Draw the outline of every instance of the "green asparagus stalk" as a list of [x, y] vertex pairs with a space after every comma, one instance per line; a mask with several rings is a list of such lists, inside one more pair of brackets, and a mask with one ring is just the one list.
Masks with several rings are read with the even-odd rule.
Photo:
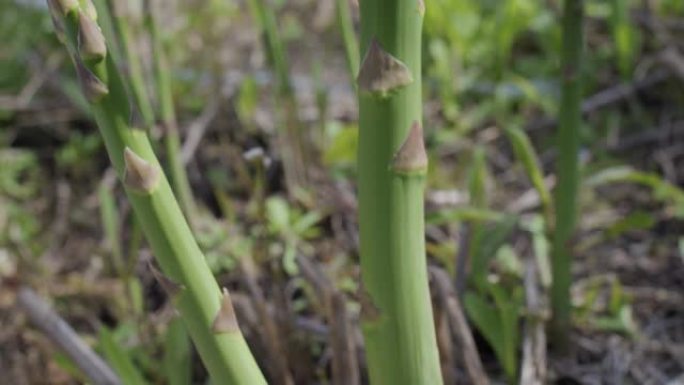
[[552, 285], [552, 299], [553, 317], [551, 327], [551, 337], [559, 351], [565, 351], [568, 347], [571, 322], [571, 303], [570, 296], [571, 274], [571, 257], [568, 244], [574, 232], [577, 218], [577, 203], [579, 172], [579, 132], [581, 124], [581, 67], [583, 55], [583, 0], [565, 0], [562, 24], [563, 36], [562, 65], [562, 76], [563, 84], [559, 117], [559, 130], [557, 134], [557, 144], [559, 152], [557, 167], [558, 183], [555, 192], [555, 231], [553, 240]]
[[362, 298], [362, 323], [365, 340], [370, 382], [375, 385], [437, 385], [442, 384], [427, 275], [424, 233], [424, 188], [427, 160], [423, 140], [421, 90], [421, 34], [424, 6], [421, 0], [366, 0], [361, 2], [361, 49], [365, 53], [357, 79], [360, 115], [359, 151], [358, 155], [360, 244], [363, 285]]
[[156, 18], [155, 5], [152, 0], [144, 0], [146, 25], [149, 32], [153, 55], [153, 62], [158, 109], [164, 133], [164, 141], [167, 164], [172, 186], [185, 215], [192, 225], [195, 211], [192, 192], [185, 168], [182, 161], [180, 147], [180, 139], [173, 100], [170, 71], [167, 60], [166, 54]]
[[214, 382], [240, 385], [265, 384], [265, 380], [251, 353], [238, 327], [228, 291], [221, 292], [195, 240], [155, 156], [145, 131], [129, 126], [129, 105], [121, 77], [111, 57], [107, 53], [106, 43], [96, 20], [96, 15], [86, 12], [88, 0], [48, 0], [57, 31], [61, 31], [65, 43], [76, 68], [82, 90], [90, 104], [110, 157], [119, 178], [123, 181], [126, 193], [163, 273], [156, 273], [157, 278], [176, 306]]
[[139, 55], [135, 52], [131, 34], [131, 27], [129, 21], [129, 11], [128, 6], [129, 0], [109, 0], [109, 4], [111, 9], [110, 13], [113, 24], [126, 65], [128, 76], [128, 84], [140, 117], [145, 128], [150, 129], [154, 124], [154, 112], [145, 83], [141, 63], [139, 59]]

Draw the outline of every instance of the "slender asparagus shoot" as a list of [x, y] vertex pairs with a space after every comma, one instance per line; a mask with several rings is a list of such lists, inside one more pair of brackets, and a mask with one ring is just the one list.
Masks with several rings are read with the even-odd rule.
[[111, 18], [126, 65], [128, 76], [128, 84], [137, 108], [135, 112], [138, 112], [145, 128], [148, 129], [153, 126], [155, 121], [154, 112], [145, 83], [142, 66], [138, 55], [135, 51], [132, 39], [131, 27], [129, 21], [129, 0], [109, 0]]
[[266, 384], [265, 380], [238, 328], [211, 328], [217, 323], [225, 325], [233, 313], [227, 292], [222, 293], [197, 244], [155, 156], [145, 131], [129, 126], [129, 104], [120, 74], [107, 50], [105, 40], [94, 15], [85, 11], [83, 4], [91, 0], [47, 0], [57, 31], [62, 31], [65, 44], [75, 66], [82, 90], [89, 102], [118, 177], [123, 181], [126, 193], [162, 271], [155, 274], [161, 285], [166, 291], [181, 315], [195, 345], [214, 382], [239, 385]]
[[581, 68], [583, 56], [583, 0], [565, 0], [564, 5], [562, 25], [563, 37], [562, 64], [562, 78], [563, 84], [559, 117], [559, 130], [557, 134], [557, 143], [559, 156], [557, 166], [558, 183], [555, 192], [555, 210], [556, 218], [553, 242], [552, 283], [552, 299], [553, 317], [551, 327], [551, 338], [559, 352], [567, 351], [571, 324], [571, 303], [570, 296], [571, 274], [571, 256], [568, 244], [574, 233], [577, 217], [577, 204], [579, 169], [578, 153], [579, 149], [579, 133], [581, 122]]
[[158, 105], [158, 110], [164, 134], [164, 142], [166, 154], [166, 159], [172, 187], [186, 216], [192, 225], [195, 211], [192, 192], [186, 171], [181, 157], [180, 144], [180, 137], [176, 117], [171, 84], [171, 76], [163, 41], [159, 29], [155, 7], [158, 2], [150, 0], [145, 0], [145, 23], [149, 33], [153, 56], [153, 67]]
[[283, 123], [284, 132], [280, 133], [280, 140], [284, 143], [281, 147], [286, 182], [289, 194], [295, 194], [299, 188], [305, 187], [307, 183], [306, 162], [306, 154], [298, 111], [298, 105], [290, 77], [286, 51], [278, 31], [276, 16], [274, 10], [263, 0], [249, 0], [248, 3], [255, 22], [261, 29], [265, 37], [265, 41], [272, 66], [276, 74], [276, 86], [279, 109], [277, 114]]
[[358, 72], [359, 62], [359, 54], [358, 43], [354, 29], [353, 21], [350, 10], [349, 0], [335, 0], [337, 20], [340, 28], [344, 44], [348, 67], [352, 77], [355, 77]]
[[357, 79], [358, 84], [360, 116], [359, 151], [358, 155], [360, 244], [363, 285], [362, 298], [362, 324], [365, 340], [370, 382], [375, 385], [438, 385], [442, 383], [427, 275], [424, 233], [424, 188], [427, 160], [423, 140], [421, 90], [421, 34], [424, 6], [421, 0], [367, 0], [361, 2], [361, 45], [364, 56]]

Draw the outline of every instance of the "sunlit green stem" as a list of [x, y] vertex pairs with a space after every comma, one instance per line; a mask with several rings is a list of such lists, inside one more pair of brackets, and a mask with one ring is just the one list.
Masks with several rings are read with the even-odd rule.
[[578, 212], [577, 203], [579, 171], [578, 152], [579, 152], [581, 117], [581, 71], [583, 55], [583, 0], [565, 0], [562, 24], [563, 36], [562, 65], [562, 79], [563, 83], [559, 119], [559, 130], [557, 136], [558, 157], [557, 170], [558, 183], [555, 192], [555, 212], [556, 222], [553, 242], [552, 283], [552, 296], [553, 318], [551, 328], [552, 340], [560, 351], [565, 351], [568, 345], [571, 322], [571, 300], [570, 296], [571, 274], [571, 246], [570, 241], [574, 233]]
[[362, 275], [365, 290], [362, 294], [362, 322], [371, 385], [438, 385], [442, 383], [427, 276], [424, 225], [424, 186], [427, 163], [422, 134], [421, 63], [421, 33], [424, 9], [422, 2], [415, 0], [365, 0], [361, 2], [361, 51], [364, 55], [358, 78], [360, 121], [358, 164], [359, 183], [359, 211]]
[[48, 0], [57, 30], [64, 31], [65, 43], [76, 67], [82, 89], [90, 104], [110, 157], [119, 178], [124, 181], [126, 193], [163, 273], [154, 273], [178, 310], [214, 383], [244, 385], [265, 384], [264, 378], [238, 328], [228, 292], [222, 294], [195, 240], [155, 156], [145, 131], [129, 126], [129, 105], [121, 77], [111, 57], [107, 55], [105, 41], [94, 15], [86, 14], [76, 1], [65, 0]]

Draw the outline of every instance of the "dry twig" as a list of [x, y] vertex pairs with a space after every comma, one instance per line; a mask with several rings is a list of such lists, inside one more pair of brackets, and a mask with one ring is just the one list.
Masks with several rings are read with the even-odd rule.
[[30, 288], [24, 287], [18, 290], [17, 303], [26, 313], [33, 324], [37, 327], [73, 360], [73, 361], [95, 385], [122, 385], [121, 381], [105, 361], [101, 359], [53, 309]]

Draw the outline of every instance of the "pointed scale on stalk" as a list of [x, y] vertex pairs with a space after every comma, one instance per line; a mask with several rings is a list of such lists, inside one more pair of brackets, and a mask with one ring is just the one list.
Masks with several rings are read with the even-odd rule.
[[221, 302], [221, 306], [212, 324], [212, 331], [217, 334], [226, 333], [235, 333], [240, 331], [238, 322], [236, 317], [235, 312], [230, 295], [227, 289], [223, 288]]
[[391, 93], [413, 82], [413, 79], [410, 71], [404, 63], [384, 50], [377, 39], [373, 38], [363, 59], [357, 79], [358, 86], [361, 91], [386, 97]]
[[404, 142], [394, 156], [391, 167], [394, 172], [400, 175], [423, 175], [427, 172], [428, 159], [424, 144], [422, 127], [419, 122], [414, 121]]
[[165, 275], [152, 264], [152, 262], [148, 262], [148, 266], [153, 276], [163, 290], [171, 300], [175, 300], [180, 292], [183, 290], [183, 286], [174, 281], [170, 278]]
[[100, 28], [94, 20], [84, 12], [79, 12], [79, 23], [78, 44], [79, 54], [83, 60], [88, 62], [97, 63], [103, 60], [107, 52], [107, 49], [104, 37]]
[[151, 193], [158, 184], [160, 177], [160, 173], [158, 168], [138, 155], [127, 146], [124, 151], [125, 170], [124, 177], [124, 184], [135, 191], [145, 193]]
[[[80, 6], [81, 12], [85, 14], [88, 17], [95, 22], [97, 21], [98, 17], [97, 10], [95, 6], [92, 2], [91, 0], [80, 0]], [[116, 1], [114, 2], [123, 2], [120, 0]]]
[[94, 74], [83, 63], [80, 58], [75, 58], [77, 74], [82, 91], [86, 98], [91, 103], [98, 103], [104, 96], [108, 95], [109, 91], [108, 87]]

